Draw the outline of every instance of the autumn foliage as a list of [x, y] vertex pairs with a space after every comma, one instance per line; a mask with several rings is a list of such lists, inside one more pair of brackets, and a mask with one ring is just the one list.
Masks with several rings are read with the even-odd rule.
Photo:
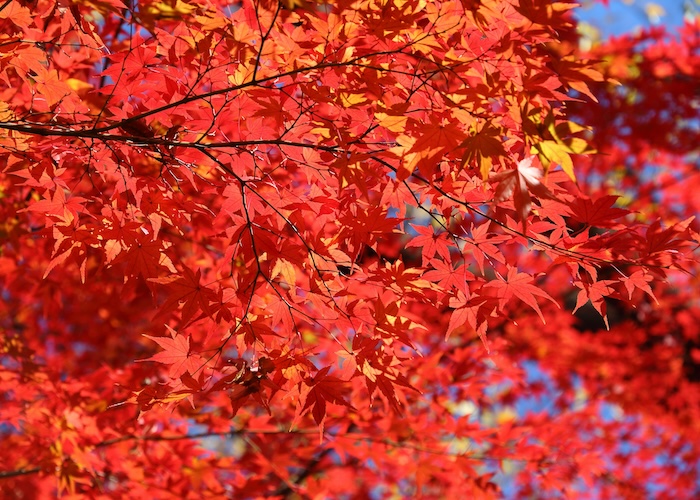
[[580, 51], [572, 3], [537, 0], [402, 1], [194, 0], [5, 0], [0, 3], [0, 487], [3, 498], [415, 498], [690, 498], [700, 494], [700, 285], [698, 281], [699, 133], [700, 21], [687, 22], [677, 37], [656, 29], [599, 44], [586, 54]]

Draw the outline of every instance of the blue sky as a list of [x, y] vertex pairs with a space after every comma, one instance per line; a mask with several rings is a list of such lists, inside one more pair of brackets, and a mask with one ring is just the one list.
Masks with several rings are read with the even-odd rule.
[[663, 25], [670, 28], [682, 25], [684, 16], [697, 15], [700, 10], [700, 0], [610, 0], [607, 7], [599, 0], [579, 0], [581, 7], [579, 7], [577, 17], [582, 21], [589, 24], [598, 30], [602, 38], [631, 32], [641, 27], [648, 27], [654, 25]]

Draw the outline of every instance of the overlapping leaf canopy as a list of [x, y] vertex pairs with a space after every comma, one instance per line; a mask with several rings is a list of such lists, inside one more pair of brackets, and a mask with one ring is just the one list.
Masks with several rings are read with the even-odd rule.
[[[590, 61], [576, 49], [572, 3], [525, 1], [343, 1], [327, 3], [260, 1], [71, 2], [7, 0], [0, 8], [0, 205], [2, 212], [0, 271], [3, 287], [1, 440], [10, 453], [0, 460], [0, 480], [16, 491], [149, 495], [161, 488], [178, 497], [332, 496], [498, 494], [504, 472], [524, 494], [531, 488], [570, 492], [585, 485], [611, 492], [642, 491], [651, 472], [673, 491], [688, 493], [692, 471], [671, 461], [617, 469], [626, 439], [639, 444], [656, 432], [658, 451], [677, 442], [678, 452], [697, 458], [697, 448], [684, 449], [677, 436], [697, 436], [697, 382], [688, 372], [684, 353], [698, 363], [693, 333], [664, 334], [660, 311], [674, 309], [674, 325], [692, 324], [692, 298], [679, 293], [692, 284], [698, 236], [682, 190], [667, 190], [669, 211], [627, 205], [600, 183], [613, 174], [625, 138], [606, 133], [597, 106], [610, 106], [621, 64]], [[664, 416], [650, 423], [634, 402], [640, 381], [662, 361], [672, 375], [650, 399]], [[697, 79], [697, 24], [687, 28], [682, 77]], [[546, 392], [551, 382], [548, 409], [525, 413], [515, 402]], [[693, 91], [680, 77], [664, 87], [668, 72], [656, 76], [663, 92], [683, 96]], [[684, 165], [693, 159], [687, 130], [668, 138], [683, 145], [675, 160]], [[602, 316], [611, 333], [591, 332], [590, 308]], [[634, 413], [632, 418], [605, 419], [611, 402]], [[631, 135], [653, 147], [632, 115]], [[631, 326], [643, 332], [638, 342], [628, 342]], [[689, 97], [679, 105], [682, 116], [696, 103]], [[681, 379], [684, 384], [673, 398], [669, 388]], [[647, 168], [641, 155], [632, 166]]]

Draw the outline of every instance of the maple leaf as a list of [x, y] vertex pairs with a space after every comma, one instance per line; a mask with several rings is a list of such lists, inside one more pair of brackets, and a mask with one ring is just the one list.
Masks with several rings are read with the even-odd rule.
[[607, 315], [607, 307], [604, 299], [614, 294], [616, 290], [611, 286], [617, 283], [613, 280], [600, 280], [590, 284], [576, 280], [573, 284], [581, 289], [577, 296], [577, 301], [574, 309], [574, 313], [588, 302], [590, 302], [603, 319], [606, 327], [609, 331], [610, 327]]
[[35, 79], [37, 91], [46, 98], [47, 103], [51, 106], [55, 105], [65, 97], [71, 93], [70, 89], [66, 83], [60, 79], [59, 75], [55, 69], [48, 69], [38, 66], [35, 71], [38, 73], [32, 78]]
[[468, 283], [475, 278], [473, 274], [467, 270], [465, 266], [461, 264], [454, 265], [449, 261], [444, 261], [441, 259], [431, 259], [429, 263], [432, 268], [423, 274], [424, 279], [437, 284], [441, 290], [449, 291], [452, 288], [460, 291], [466, 295], [468, 292]]
[[536, 297], [541, 297], [546, 299], [558, 306], [557, 302], [548, 293], [531, 283], [534, 281], [532, 276], [526, 273], [521, 273], [514, 267], [508, 265], [508, 271], [505, 278], [498, 276], [500, 278], [489, 282], [482, 288], [494, 290], [499, 300], [502, 307], [514, 297], [519, 299], [535, 310], [542, 322], [546, 325], [546, 321], [537, 302]]
[[658, 305], [658, 300], [655, 296], [650, 286], [650, 282], [653, 282], [653, 277], [643, 270], [637, 270], [629, 276], [624, 276], [621, 281], [623, 282], [629, 294], [629, 298], [630, 300], [635, 289], [639, 289], [643, 291], [653, 298]]
[[422, 256], [423, 266], [426, 266], [429, 261], [438, 253], [446, 262], [451, 262], [449, 241], [446, 236], [445, 232], [436, 234], [433, 229], [429, 227], [411, 224], [413, 228], [419, 235], [412, 238], [406, 245], [406, 247], [423, 247]]
[[691, 223], [695, 220], [695, 215], [676, 223], [666, 229], [662, 229], [660, 220], [657, 220], [649, 226], [646, 232], [646, 252], [649, 259], [661, 261], [664, 265], [668, 265], [668, 253], [680, 254], [682, 250], [688, 246], [688, 241], [682, 236], [688, 234]]
[[540, 180], [543, 174], [540, 168], [532, 165], [534, 157], [530, 156], [518, 162], [516, 167], [517, 168], [489, 175], [489, 181], [499, 183], [494, 196], [494, 203], [500, 203], [512, 197], [515, 208], [523, 226], [523, 231], [527, 231], [527, 217], [530, 212], [531, 206], [531, 201], [530, 192], [541, 198], [554, 200], [558, 200]]
[[194, 273], [190, 268], [184, 267], [182, 275], [177, 275], [173, 277], [152, 279], [149, 281], [168, 285], [169, 295], [158, 312], [157, 316], [161, 316], [177, 309], [182, 303], [181, 318], [182, 324], [186, 324], [192, 320], [197, 312], [201, 310], [204, 315], [210, 315], [212, 312], [211, 304], [218, 302], [216, 291], [200, 284], [201, 274], [201, 269]]
[[232, 416], [236, 416], [239, 410], [242, 408], [252, 395], [260, 393], [260, 382], [258, 378], [253, 378], [243, 384], [239, 384], [233, 385], [228, 393], [232, 411]]
[[31, 10], [17, 2], [11, 2], [0, 11], [0, 19], [7, 19], [13, 22], [17, 26], [30, 26], [32, 18]]
[[489, 233], [488, 225], [484, 224], [476, 226], [472, 224], [470, 230], [470, 237], [465, 240], [472, 245], [471, 250], [472, 255], [475, 259], [481, 273], [483, 275], [485, 271], [484, 263], [486, 259], [492, 259], [503, 264], [505, 263], [505, 258], [497, 245], [510, 239], [508, 236]]
[[572, 213], [572, 219], [585, 224], [596, 227], [611, 227], [615, 224], [614, 220], [625, 216], [631, 212], [620, 208], [612, 208], [619, 197], [617, 196], [608, 195], [595, 200], [578, 198], [568, 205]]
[[449, 304], [454, 310], [451, 314], [444, 340], [447, 340], [453, 332], [465, 324], [468, 324], [477, 334], [481, 340], [487, 352], [491, 350], [486, 337], [487, 323], [484, 319], [479, 317], [479, 313], [484, 301], [475, 301], [471, 303], [467, 294], [462, 291], [458, 291], [457, 296], [451, 298]]
[[346, 382], [336, 377], [327, 375], [331, 367], [327, 366], [322, 369], [313, 376], [306, 379], [303, 382], [300, 394], [300, 409], [298, 409], [298, 416], [301, 416], [311, 410], [315, 422], [320, 428], [320, 434], [323, 435], [323, 427], [326, 416], [326, 403], [328, 402], [348, 407], [352, 409], [352, 405], [345, 400], [342, 392], [345, 392]]
[[106, 248], [108, 255], [115, 255], [112, 265], [123, 263], [127, 264], [124, 279], [125, 283], [131, 277], [141, 276], [150, 282], [158, 276], [164, 269], [173, 272], [175, 269], [169, 257], [164, 253], [164, 242], [160, 240], [151, 240], [144, 232], [139, 232], [134, 241], [130, 244], [128, 250], [123, 250], [121, 242], [117, 248], [117, 240]]
[[169, 376], [174, 379], [180, 378], [183, 374], [188, 373], [194, 375], [203, 368], [204, 363], [201, 357], [190, 352], [190, 341], [189, 337], [179, 334], [169, 326], [165, 325], [171, 335], [170, 337], [156, 337], [143, 334], [143, 336], [157, 343], [164, 351], [157, 353], [151, 357], [140, 361], [153, 361], [169, 365]]
[[282, 278], [286, 288], [290, 289], [290, 293], [292, 296], [296, 295], [296, 271], [293, 265], [285, 259], [277, 259], [273, 268], [270, 273], [269, 278], [270, 280], [274, 280], [278, 275]]
[[[19, 211], [20, 213], [25, 211], [38, 212], [48, 217], [54, 217], [60, 222], [73, 222], [77, 223], [79, 214], [85, 210], [83, 205], [86, 199], [78, 196], [72, 196], [66, 200], [64, 189], [59, 187], [54, 192], [52, 197], [38, 201], [32, 204], [27, 208]], [[47, 222], [47, 228], [55, 223], [50, 218]]]
[[371, 399], [378, 388], [380, 393], [385, 399], [394, 412], [398, 414], [402, 413], [401, 393], [397, 391], [398, 387], [404, 387], [419, 392], [397, 368], [401, 363], [399, 359], [384, 349], [376, 349], [376, 341], [366, 337], [356, 336], [353, 340], [353, 348], [356, 353], [356, 367], [364, 376]]
[[493, 157], [503, 157], [507, 155], [503, 145], [502, 136], [496, 128], [491, 126], [484, 126], [480, 131], [464, 140], [459, 146], [465, 148], [465, 150], [462, 164], [464, 165], [474, 160], [479, 167], [483, 179], [487, 179], [493, 166]]
[[456, 120], [437, 119], [421, 123], [418, 133], [412, 136], [411, 147], [408, 154], [409, 161], [399, 172], [399, 179], [403, 179], [404, 175], [412, 173], [416, 167], [424, 177], [430, 178], [433, 174], [435, 165], [447, 151], [451, 151], [458, 147], [464, 135]]
[[414, 322], [404, 316], [400, 310], [400, 304], [396, 302], [391, 302], [383, 300], [378, 300], [374, 306], [375, 309], [374, 314], [376, 322], [375, 331], [387, 339], [395, 340], [401, 342], [410, 347], [416, 349], [408, 334], [415, 329], [425, 328], [423, 326]]
[[[279, 388], [267, 378], [268, 370], [261, 366], [254, 369], [250, 369], [246, 371], [244, 377], [239, 383], [232, 386], [229, 393], [229, 397], [232, 407], [233, 417], [239, 411], [250, 397], [257, 401], [270, 415], [271, 411], [269, 400]], [[265, 392], [265, 387], [271, 390], [270, 396]]]
[[294, 321], [290, 309], [291, 305], [278, 295], [275, 295], [270, 298], [266, 308], [266, 312], [271, 313], [270, 318], [270, 326], [274, 328], [281, 323], [285, 330], [290, 330], [293, 326]]

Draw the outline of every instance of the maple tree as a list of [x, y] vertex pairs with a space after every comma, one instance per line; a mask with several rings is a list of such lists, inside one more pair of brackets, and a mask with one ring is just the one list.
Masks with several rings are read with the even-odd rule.
[[655, 28], [599, 44], [586, 54], [579, 48], [572, 3], [529, 0], [396, 1], [148, 0], [126, 4], [118, 0], [6, 0], [0, 6], [0, 281], [2, 285], [0, 347], [0, 491], [9, 498], [41, 498], [59, 495], [171, 498], [301, 498], [566, 496], [691, 498], [699, 493], [700, 349], [697, 261], [698, 107], [700, 21], [688, 21], [677, 38]]

